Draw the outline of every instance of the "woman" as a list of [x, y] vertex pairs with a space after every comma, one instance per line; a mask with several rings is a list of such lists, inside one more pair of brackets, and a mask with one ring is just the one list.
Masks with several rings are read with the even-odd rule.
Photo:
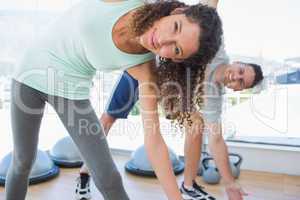
[[[89, 90], [96, 70], [109, 70], [125, 69], [140, 82], [140, 99], [145, 129], [145, 143], [151, 161], [159, 179], [169, 199], [176, 200], [181, 198], [168, 158], [167, 150], [159, 131], [157, 109], [157, 95], [152, 86], [156, 85], [154, 67], [154, 53], [163, 57], [165, 67], [161, 68], [166, 73], [181, 73], [184, 69], [174, 66], [171, 61], [179, 62], [185, 60], [192, 65], [196, 62], [203, 66], [211, 60], [217, 51], [221, 42], [221, 22], [215, 10], [201, 5], [185, 7], [185, 4], [173, 1], [145, 5], [139, 0], [132, 0], [116, 2], [107, 2], [95, 0], [85, 0], [76, 5], [55, 22], [47, 31], [27, 52], [20, 64], [12, 83], [12, 99], [11, 110], [14, 146], [13, 155], [13, 161], [8, 172], [6, 186], [6, 200], [20, 200], [25, 198], [27, 190], [29, 173], [36, 155], [39, 129], [46, 102], [52, 105], [78, 148], [90, 171], [97, 188], [101, 191], [104, 199], [115, 200], [122, 200], [129, 199], [124, 189], [120, 175], [111, 157], [102, 127], [89, 101]], [[203, 68], [192, 67], [193, 71], [202, 74]]]

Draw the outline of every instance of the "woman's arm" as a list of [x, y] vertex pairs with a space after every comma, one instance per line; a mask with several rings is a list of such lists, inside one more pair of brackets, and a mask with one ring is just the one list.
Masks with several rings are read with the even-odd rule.
[[147, 155], [158, 178], [169, 200], [182, 200], [182, 199], [171, 164], [167, 147], [160, 132], [159, 119], [157, 107], [158, 103], [157, 96], [158, 98], [158, 91], [155, 83], [154, 74], [151, 66], [146, 66], [151, 63], [148, 63], [141, 66], [132, 68], [128, 70], [131, 75], [139, 81], [139, 98], [141, 109], [142, 118], [144, 129], [145, 136], [144, 139], [145, 146], [147, 153]]

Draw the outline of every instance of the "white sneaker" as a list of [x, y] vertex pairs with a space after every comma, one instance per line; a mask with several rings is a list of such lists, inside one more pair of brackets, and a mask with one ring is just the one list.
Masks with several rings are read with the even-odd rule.
[[184, 183], [182, 183], [180, 190], [182, 194], [182, 198], [185, 200], [216, 200], [216, 198], [210, 195], [206, 192], [202, 186], [199, 186], [195, 181], [191, 189], [188, 189], [184, 187]]
[[90, 176], [87, 174], [81, 174], [76, 180], [76, 191], [75, 189], [76, 199], [79, 200], [87, 200], [91, 199], [90, 182]]

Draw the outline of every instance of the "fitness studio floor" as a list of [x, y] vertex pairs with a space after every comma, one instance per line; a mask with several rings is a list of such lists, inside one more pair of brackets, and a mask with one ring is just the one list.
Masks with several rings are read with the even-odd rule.
[[[300, 177], [291, 176], [276, 174], [255, 172], [251, 171], [242, 171], [240, 179], [239, 179], [245, 190], [251, 194], [244, 200], [300, 200]], [[60, 175], [56, 178], [48, 182], [32, 186], [30, 186], [28, 195], [26, 200], [70, 200], [74, 199], [74, 184], [77, 176], [78, 168], [74, 169], [61, 169]], [[163, 193], [163, 192], [156, 179], [148, 178], [143, 178], [131, 175], [125, 172], [123, 167], [129, 156], [114, 154], [114, 158], [123, 177], [123, 181], [131, 199], [136, 200], [165, 200], [166, 198]], [[213, 186], [204, 184], [200, 176], [198, 180], [200, 184], [204, 185], [207, 191], [216, 196], [218, 200], [225, 200], [226, 196], [225, 193], [220, 185]], [[93, 199], [103, 199], [99, 193], [96, 190], [95, 186], [92, 184]], [[4, 188], [0, 187], [0, 200], [4, 199]], [[178, 183], [181, 183], [183, 177], [181, 174], [178, 178]]]

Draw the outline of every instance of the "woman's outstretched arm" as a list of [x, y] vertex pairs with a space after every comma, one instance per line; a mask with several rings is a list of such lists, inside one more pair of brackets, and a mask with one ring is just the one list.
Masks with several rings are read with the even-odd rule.
[[145, 136], [144, 139], [145, 146], [147, 153], [147, 155], [156, 174], [169, 200], [182, 200], [181, 194], [178, 187], [175, 175], [174, 175], [166, 143], [164, 141], [160, 131], [158, 109], [157, 111], [158, 103], [158, 91], [157, 87], [155, 83], [155, 76], [150, 67], [144, 66], [148, 64], [145, 64], [136, 71], [131, 74], [132, 70], [128, 70], [129, 73], [139, 80], [139, 98], [141, 109], [142, 118]]

